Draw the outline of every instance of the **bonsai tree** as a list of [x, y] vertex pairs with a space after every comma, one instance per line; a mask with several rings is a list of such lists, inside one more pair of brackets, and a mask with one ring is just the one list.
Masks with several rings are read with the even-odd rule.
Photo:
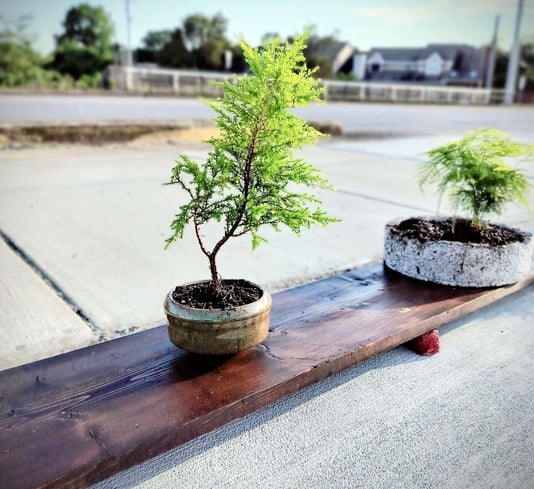
[[[172, 234], [166, 241], [166, 247], [183, 236], [188, 223], [192, 223], [200, 249], [208, 259], [212, 283], [220, 293], [223, 285], [216, 260], [221, 249], [231, 238], [250, 235], [253, 249], [266, 239], [259, 234], [260, 227], [271, 226], [278, 232], [283, 224], [298, 235], [302, 228], [314, 224], [325, 225], [335, 220], [327, 215], [320, 207], [321, 202], [313, 194], [314, 189], [330, 187], [318, 170], [292, 153], [304, 145], [316, 143], [320, 133], [287, 109], [318, 102], [322, 90], [313, 76], [314, 70], [307, 69], [303, 52], [306, 34], [291, 43], [280, 44], [277, 38], [262, 48], [253, 48], [243, 42], [241, 46], [252, 74], [216, 84], [222, 89], [223, 96], [210, 103], [217, 115], [216, 123], [221, 135], [208, 141], [212, 149], [203, 165], [182, 154], [173, 169], [169, 184], [177, 184], [187, 193], [188, 201], [182, 205], [171, 224]], [[221, 236], [210, 249], [201, 232], [202, 226], [211, 221], [220, 222]]]
[[496, 129], [482, 129], [477, 131], [469, 132], [460, 140], [434, 149], [428, 152], [429, 160], [421, 166], [419, 185], [437, 183], [440, 203], [443, 195], [447, 193], [454, 206], [454, 215], [461, 208], [467, 213], [472, 227], [478, 229], [482, 227], [483, 218], [490, 213], [501, 214], [506, 204], [516, 202], [528, 205], [527, 196], [531, 185], [521, 171], [507, 163], [504, 158], [534, 155], [534, 145], [523, 145], [512, 141], [509, 135]]

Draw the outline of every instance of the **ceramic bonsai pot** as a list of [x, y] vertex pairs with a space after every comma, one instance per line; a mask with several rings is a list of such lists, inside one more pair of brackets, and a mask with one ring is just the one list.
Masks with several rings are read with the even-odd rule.
[[[389, 268], [412, 278], [453, 286], [472, 287], [493, 287], [514, 284], [529, 272], [533, 243], [531, 234], [520, 230], [497, 224], [485, 224], [511, 230], [517, 234], [517, 240], [506, 244], [498, 245], [444, 240], [422, 240], [401, 235], [395, 229], [403, 220], [386, 223], [384, 242], [384, 262]], [[439, 221], [447, 220], [447, 218], [421, 217], [420, 219]]]
[[261, 297], [255, 302], [229, 309], [198, 309], [176, 302], [173, 297], [174, 288], [167, 294], [164, 306], [168, 321], [168, 331], [171, 342], [180, 348], [191, 353], [210, 355], [225, 355], [234, 354], [257, 345], [264, 341], [268, 334], [269, 322], [272, 299], [268, 291], [251, 282], [247, 282], [260, 289], [262, 293]]

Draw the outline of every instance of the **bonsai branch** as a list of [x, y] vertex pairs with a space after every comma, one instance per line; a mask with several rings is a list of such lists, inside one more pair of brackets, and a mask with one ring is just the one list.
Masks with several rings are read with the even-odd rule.
[[193, 219], [196, 238], [200, 248], [203, 254], [209, 258], [210, 254], [207, 250], [204, 244], [200, 234], [200, 225], [198, 221], [198, 217], [197, 210], [196, 207], [193, 214]]
[[216, 261], [216, 257], [221, 248], [235, 233], [239, 226], [243, 224], [243, 219], [248, 203], [248, 199], [250, 190], [251, 180], [252, 165], [254, 157], [255, 148], [260, 128], [259, 123], [255, 127], [252, 139], [249, 147], [245, 164], [242, 194], [243, 192], [243, 201], [239, 210], [237, 217], [221, 239], [216, 243], [211, 253], [207, 253], [210, 263], [210, 268], [212, 280], [219, 289], [222, 283], [217, 268]]

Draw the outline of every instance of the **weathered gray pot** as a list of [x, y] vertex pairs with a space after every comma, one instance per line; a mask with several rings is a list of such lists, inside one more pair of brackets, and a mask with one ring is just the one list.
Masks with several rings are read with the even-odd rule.
[[[529, 272], [532, 253], [532, 235], [517, 229], [512, 229], [522, 236], [523, 240], [500, 246], [493, 246], [449, 241], [445, 240], [421, 242], [419, 240], [400, 236], [390, 229], [402, 220], [388, 222], [385, 228], [384, 247], [384, 262], [390, 268], [409, 277], [446, 285], [470, 287], [494, 287], [516, 283]], [[420, 217], [427, 220], [444, 220], [447, 218]]]
[[230, 309], [199, 309], [185, 306], [176, 302], [172, 297], [173, 288], [167, 295], [164, 306], [168, 321], [168, 331], [171, 342], [183, 350], [193, 353], [211, 355], [222, 355], [233, 354], [260, 344], [268, 335], [269, 322], [272, 299], [270, 293], [257, 285], [253, 284], [262, 290], [262, 297], [253, 303]]

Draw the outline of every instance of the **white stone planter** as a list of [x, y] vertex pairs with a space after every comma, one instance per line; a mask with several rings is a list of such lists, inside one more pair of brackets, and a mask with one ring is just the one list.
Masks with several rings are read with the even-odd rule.
[[[402, 221], [391, 221], [385, 227], [384, 250], [384, 262], [390, 268], [407, 276], [421, 280], [454, 286], [475, 287], [492, 287], [513, 284], [525, 276], [529, 272], [533, 243], [531, 234], [510, 227], [521, 236], [521, 240], [505, 245], [493, 246], [442, 240], [421, 242], [417, 239], [404, 237], [392, 231], [392, 227]], [[420, 217], [427, 220], [444, 220], [447, 218]], [[491, 224], [503, 228], [507, 226]]]

